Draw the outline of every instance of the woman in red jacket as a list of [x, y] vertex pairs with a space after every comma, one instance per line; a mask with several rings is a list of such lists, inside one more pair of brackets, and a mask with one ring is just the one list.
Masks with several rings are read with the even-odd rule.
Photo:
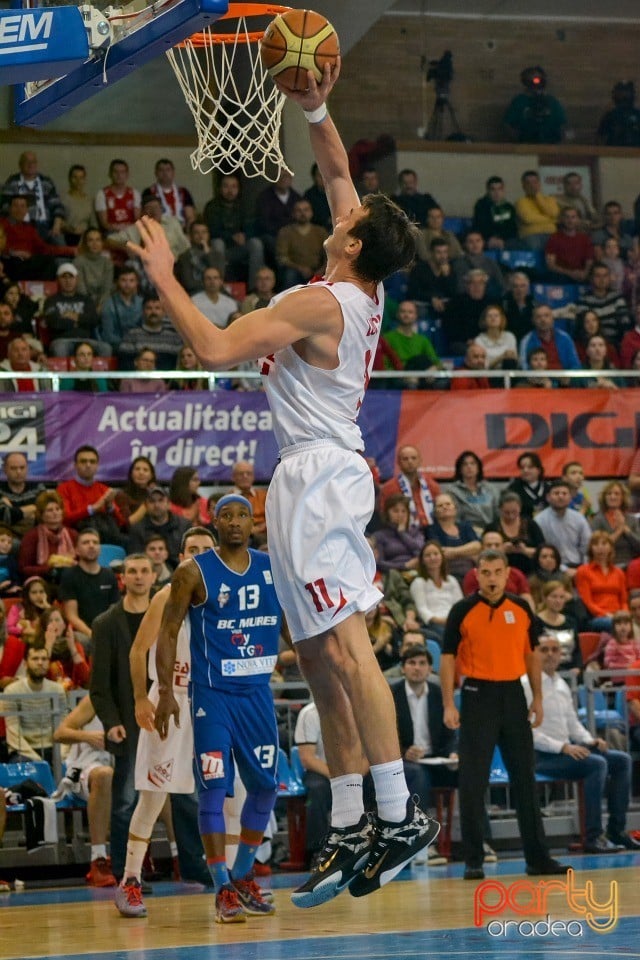
[[56, 491], [43, 491], [36, 499], [36, 526], [25, 534], [20, 545], [18, 557], [18, 567], [23, 577], [39, 576], [44, 578], [48, 583], [57, 582], [58, 571], [76, 563], [75, 546], [78, 534], [75, 530], [64, 525], [63, 500]]
[[627, 588], [624, 573], [614, 563], [615, 548], [610, 535], [602, 530], [593, 534], [588, 547], [589, 562], [578, 567], [575, 579], [575, 586], [590, 615], [588, 630], [612, 632], [613, 614], [620, 610], [628, 610]]

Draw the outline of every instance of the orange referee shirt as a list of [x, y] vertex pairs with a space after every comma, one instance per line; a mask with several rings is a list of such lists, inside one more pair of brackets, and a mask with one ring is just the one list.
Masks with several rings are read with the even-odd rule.
[[499, 602], [493, 604], [477, 593], [459, 601], [451, 608], [444, 631], [443, 653], [457, 656], [457, 666], [460, 673], [466, 677], [494, 681], [510, 681], [519, 679], [526, 671], [526, 656], [537, 644], [540, 629], [528, 604], [515, 595], [505, 593]]

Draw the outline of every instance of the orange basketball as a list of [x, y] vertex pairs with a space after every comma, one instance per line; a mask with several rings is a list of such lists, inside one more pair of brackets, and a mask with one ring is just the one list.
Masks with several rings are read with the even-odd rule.
[[307, 90], [307, 71], [312, 70], [318, 82], [322, 79], [324, 65], [328, 62], [333, 64], [339, 54], [339, 39], [334, 29], [324, 16], [310, 10], [292, 9], [273, 20], [266, 30], [260, 45], [260, 53], [262, 61], [269, 74], [291, 90], [302, 91]]

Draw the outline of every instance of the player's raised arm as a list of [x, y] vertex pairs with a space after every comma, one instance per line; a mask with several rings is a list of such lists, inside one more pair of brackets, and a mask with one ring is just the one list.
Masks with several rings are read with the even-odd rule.
[[275, 306], [254, 311], [239, 318], [231, 326], [221, 330], [209, 321], [194, 305], [186, 292], [173, 275], [173, 257], [161, 225], [144, 216], [137, 224], [144, 246], [128, 243], [129, 250], [141, 259], [147, 275], [160, 295], [166, 310], [183, 339], [191, 345], [205, 369], [225, 371], [246, 360], [254, 360], [275, 352], [309, 335], [330, 332], [334, 319], [329, 311], [334, 299], [325, 289], [309, 288], [298, 293], [293, 303], [287, 297]]
[[282, 93], [302, 107], [309, 122], [309, 136], [314, 155], [324, 181], [324, 183], [334, 225], [338, 217], [348, 215], [351, 210], [360, 206], [360, 200], [351, 178], [347, 153], [336, 127], [327, 111], [326, 101], [339, 76], [341, 61], [339, 56], [335, 64], [325, 63], [322, 81], [318, 85], [312, 71], [308, 71], [308, 89], [302, 92], [293, 91], [277, 83]]

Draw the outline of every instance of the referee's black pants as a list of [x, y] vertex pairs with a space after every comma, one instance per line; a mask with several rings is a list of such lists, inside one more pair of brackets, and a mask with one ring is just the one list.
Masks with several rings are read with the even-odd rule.
[[534, 774], [535, 760], [532, 735], [524, 692], [520, 681], [489, 681], [466, 678], [462, 690], [459, 747], [459, 794], [462, 838], [465, 862], [468, 867], [479, 868], [483, 862], [484, 805], [495, 744], [499, 745], [509, 776], [526, 861], [529, 866], [541, 866], [549, 857], [544, 834]]

